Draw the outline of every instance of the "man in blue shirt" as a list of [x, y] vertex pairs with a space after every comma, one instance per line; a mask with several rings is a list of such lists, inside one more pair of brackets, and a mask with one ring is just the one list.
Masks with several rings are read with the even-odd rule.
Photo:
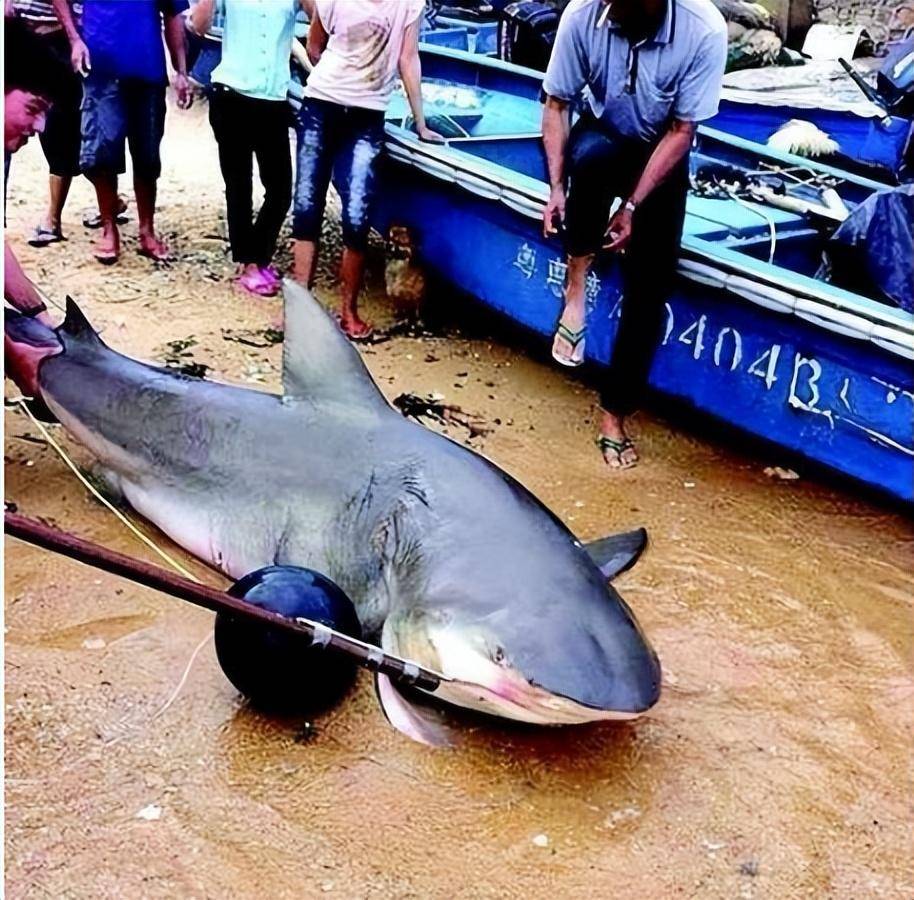
[[190, 107], [192, 92], [187, 76], [184, 22], [181, 15], [188, 7], [188, 0], [83, 0], [82, 33], [76, 28], [66, 0], [54, 0], [55, 8], [70, 40], [74, 68], [85, 76], [80, 166], [96, 187], [103, 229], [94, 253], [100, 263], [116, 263], [120, 253], [120, 238], [116, 221], [118, 210], [117, 177], [125, 171], [125, 142], [129, 147], [132, 161], [139, 230], [139, 254], [161, 261], [169, 256], [167, 247], [155, 233], [154, 218], [157, 181], [161, 171], [160, 146], [164, 130], [167, 71], [162, 39], [164, 19], [164, 36], [176, 74], [174, 84], [180, 108]]
[[[568, 259], [564, 307], [554, 340], [553, 356], [561, 365], [578, 366], [584, 361], [586, 280], [595, 253], [602, 249], [621, 254], [624, 295], [613, 355], [601, 392], [602, 422], [598, 443], [610, 468], [627, 468], [637, 463], [637, 454], [624, 426], [624, 418], [636, 410], [646, 384], [662, 320], [664, 300], [672, 285], [684, 217], [688, 180], [688, 156], [697, 123], [716, 114], [727, 51], [725, 22], [709, 0], [572, 0], [562, 16], [543, 86], [545, 101], [542, 129], [552, 191], [543, 218], [547, 237], [563, 228]], [[582, 111], [572, 128], [570, 115], [573, 104]]]

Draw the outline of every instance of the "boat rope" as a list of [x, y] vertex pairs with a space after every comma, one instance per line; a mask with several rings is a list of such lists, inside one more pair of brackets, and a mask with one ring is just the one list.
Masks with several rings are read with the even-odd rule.
[[731, 190], [727, 192], [731, 198], [742, 207], [760, 216], [766, 223], [769, 229], [770, 241], [769, 240], [770, 247], [767, 263], [772, 264], [774, 260], [777, 241], [777, 233], [776, 224], [772, 216], [762, 207], [756, 204], [748, 202], [737, 194], [737, 192]]

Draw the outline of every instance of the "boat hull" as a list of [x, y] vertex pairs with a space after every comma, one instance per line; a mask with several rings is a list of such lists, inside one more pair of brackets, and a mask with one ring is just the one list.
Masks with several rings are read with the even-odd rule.
[[[652, 388], [752, 434], [910, 503], [914, 498], [914, 453], [911, 424], [914, 417], [914, 383], [911, 362], [866, 342], [752, 303], [727, 291], [681, 278], [667, 304], [663, 332], [650, 376]], [[416, 238], [418, 256], [433, 274], [538, 335], [544, 343], [551, 339], [560, 310], [564, 265], [560, 244], [544, 238], [537, 219], [389, 158], [377, 210], [377, 224], [382, 230], [394, 223], [408, 226]], [[609, 362], [618, 321], [621, 288], [618, 268], [612, 257], [597, 262], [588, 286], [587, 360], [598, 367]]]

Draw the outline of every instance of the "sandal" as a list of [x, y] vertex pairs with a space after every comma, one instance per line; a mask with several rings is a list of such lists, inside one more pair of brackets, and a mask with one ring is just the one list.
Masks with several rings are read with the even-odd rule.
[[34, 229], [31, 236], [27, 241], [30, 246], [37, 247], [44, 247], [48, 245], [66, 240], [60, 229], [50, 229], [46, 228], [42, 225], [38, 225]]
[[368, 326], [365, 330], [353, 333], [346, 330], [340, 326], [343, 333], [352, 343], [369, 343], [373, 342], [375, 332], [373, 327]]
[[113, 265], [119, 261], [119, 251], [112, 248], [97, 249], [99, 248], [93, 250], [93, 256], [98, 262], [104, 265]]
[[252, 294], [262, 297], [272, 297], [276, 295], [279, 289], [279, 285], [272, 281], [265, 279], [259, 269], [244, 272], [235, 278], [235, 283], [240, 287]]
[[[103, 225], [103, 221], [100, 212], [88, 210], [83, 213], [82, 222], [83, 226], [89, 229], [100, 229]], [[129, 218], [126, 214], [128, 208], [125, 200], [119, 197], [118, 209], [116, 216], [116, 224], [124, 224], [128, 222]]]
[[557, 352], [555, 339], [553, 343], [552, 352], [553, 359], [560, 364], [567, 367], [577, 367], [583, 364], [585, 344], [586, 324], [577, 331], [572, 331], [563, 323], [559, 321], [554, 338], [563, 338], [571, 347], [571, 356], [563, 356]]
[[[623, 460], [622, 455], [626, 450], [636, 450], [631, 439], [627, 437], [620, 441], [615, 440], [605, 435], [600, 435], [596, 442], [602, 454], [607, 465], [613, 469], [628, 469], [634, 467], [638, 461], [637, 454], [635, 459]], [[611, 462], [608, 453], [615, 454], [615, 462]]]

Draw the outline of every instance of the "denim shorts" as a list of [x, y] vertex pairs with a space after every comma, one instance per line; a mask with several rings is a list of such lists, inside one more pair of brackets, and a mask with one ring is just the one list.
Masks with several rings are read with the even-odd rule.
[[85, 174], [102, 173], [119, 174], [125, 172], [125, 141], [129, 146], [134, 174], [147, 179], [157, 179], [161, 171], [160, 146], [164, 131], [166, 105], [164, 84], [129, 78], [121, 79], [91, 75], [84, 82], [82, 109], [82, 141], [80, 151], [80, 168]]
[[352, 250], [364, 251], [367, 245], [378, 160], [384, 141], [384, 115], [382, 111], [346, 106], [306, 97], [297, 118], [297, 161], [296, 182], [293, 203], [293, 238], [314, 241], [319, 238], [328, 188], [331, 180], [342, 200], [342, 228], [344, 245]]

